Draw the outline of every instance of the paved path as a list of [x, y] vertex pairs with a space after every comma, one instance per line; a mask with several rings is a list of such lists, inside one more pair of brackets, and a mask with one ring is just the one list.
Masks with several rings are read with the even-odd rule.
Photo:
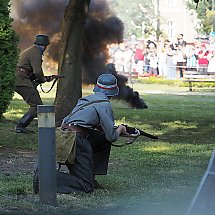
[[157, 90], [144, 90], [143, 93], [148, 94], [163, 94], [178, 95], [198, 95], [211, 96], [215, 96], [215, 92], [205, 91], [206, 92], [202, 91], [197, 91], [191, 92], [187, 91], [181, 92], [163, 91]]

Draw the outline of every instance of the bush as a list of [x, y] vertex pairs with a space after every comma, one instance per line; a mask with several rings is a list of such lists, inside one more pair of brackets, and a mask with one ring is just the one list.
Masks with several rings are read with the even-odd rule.
[[13, 31], [11, 23], [12, 23], [12, 18], [10, 18], [10, 8], [9, 1], [11, 0], [1, 0], [0, 15], [0, 119], [1, 119], [4, 112], [6, 111], [9, 104], [12, 99], [14, 91], [15, 75], [15, 70], [18, 58], [18, 38], [14, 31]]
[[158, 77], [152, 76], [151, 77], [141, 78], [139, 79], [140, 83], [149, 84], [163, 84], [171, 86], [180, 86], [184, 83], [182, 81], [178, 79], [174, 80], [169, 80], [162, 77]]
[[[154, 76], [150, 77], [144, 78], [139, 79], [139, 82], [145, 84], [162, 84], [171, 86], [188, 87], [189, 87], [189, 83], [187, 82], [182, 82], [184, 81], [180, 79], [172, 80], [168, 80], [161, 77], [153, 77]], [[199, 82], [197, 83], [193, 82], [192, 85], [193, 87], [202, 88], [215, 88], [215, 83], [203, 82]]]

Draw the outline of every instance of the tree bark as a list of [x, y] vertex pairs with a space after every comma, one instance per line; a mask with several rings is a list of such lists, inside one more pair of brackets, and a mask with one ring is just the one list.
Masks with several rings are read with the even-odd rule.
[[82, 44], [84, 33], [84, 29], [88, 11], [89, 10], [90, 0], [70, 0], [65, 10], [64, 18], [63, 23], [61, 45], [60, 55], [58, 65], [58, 74], [65, 75], [66, 77], [58, 81], [56, 96], [55, 101], [56, 122], [56, 126], [60, 125], [64, 117], [70, 112], [77, 102], [77, 101], [82, 95], [82, 69], [81, 56]]

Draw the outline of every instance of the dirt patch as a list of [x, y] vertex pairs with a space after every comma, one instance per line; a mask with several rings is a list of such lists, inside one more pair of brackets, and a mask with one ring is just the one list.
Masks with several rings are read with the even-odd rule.
[[26, 150], [3, 147], [0, 147], [0, 171], [1, 173], [9, 176], [10, 175], [14, 175], [18, 173], [25, 174], [32, 173], [34, 165], [37, 161], [38, 155], [37, 157], [37, 152], [32, 150]]

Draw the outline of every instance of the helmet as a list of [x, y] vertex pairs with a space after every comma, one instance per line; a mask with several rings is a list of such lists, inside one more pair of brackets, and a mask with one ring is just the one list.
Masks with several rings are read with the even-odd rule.
[[119, 91], [119, 89], [117, 85], [117, 80], [115, 76], [111, 74], [103, 74], [98, 77], [96, 86], [94, 87], [93, 92], [101, 92], [108, 96], [114, 96], [118, 95]]
[[34, 44], [47, 46], [48, 45], [50, 44], [49, 39], [49, 37], [47, 35], [39, 34], [37, 35], [36, 35], [35, 39]]

